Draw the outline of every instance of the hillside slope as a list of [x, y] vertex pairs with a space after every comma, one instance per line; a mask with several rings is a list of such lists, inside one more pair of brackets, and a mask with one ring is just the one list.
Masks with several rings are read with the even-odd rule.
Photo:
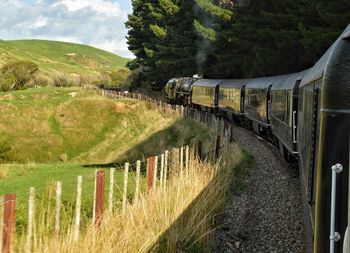
[[99, 76], [101, 73], [115, 71], [122, 68], [125, 68], [128, 59], [113, 54], [90, 46], [78, 44], [54, 41], [36, 40], [0, 41], [0, 66], [10, 61], [19, 60], [24, 60], [31, 61], [39, 65], [40, 72], [39, 76], [48, 80], [52, 80], [53, 77], [60, 75], [70, 76], [72, 78], [77, 78], [79, 77], [88, 78], [92, 76]]
[[88, 91], [77, 88], [51, 88], [35, 88], [7, 93], [0, 92], [0, 141], [6, 141], [11, 149], [7, 154], [5, 162], [17, 162], [21, 163], [32, 162], [40, 163], [65, 162], [74, 162], [89, 164], [113, 163], [125, 160], [134, 160], [155, 153], [161, 153], [164, 149], [174, 146], [178, 146], [197, 136], [206, 137], [206, 130], [199, 125], [187, 120], [183, 120], [166, 117], [146, 107], [144, 103], [134, 100], [113, 100], [98, 96], [92, 91]]

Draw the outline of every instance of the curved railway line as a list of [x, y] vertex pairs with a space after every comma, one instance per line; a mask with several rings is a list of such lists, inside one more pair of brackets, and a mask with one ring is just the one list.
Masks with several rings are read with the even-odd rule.
[[[350, 162], [350, 30], [350, 24], [334, 43], [312, 67], [304, 71], [285, 75], [250, 79], [208, 79], [184, 77], [170, 79], [165, 88], [168, 100], [174, 104], [184, 104], [225, 118], [249, 129], [273, 143], [288, 162], [298, 162], [300, 176], [303, 211], [299, 210], [300, 214], [305, 213], [306, 236], [308, 243], [307, 251], [317, 253], [348, 253], [350, 242], [349, 230], [350, 212], [350, 175], [349, 170]], [[270, 177], [278, 177], [275, 171], [271, 171]]]
[[278, 151], [269, 143], [252, 133], [240, 127], [233, 126], [232, 134], [235, 141], [256, 158], [254, 167], [250, 169], [246, 181], [246, 186], [245, 190], [237, 195], [233, 193], [226, 201], [225, 207], [220, 219], [220, 223], [224, 224], [215, 232], [215, 245], [214, 252], [222, 253], [251, 252], [260, 252], [301, 253], [306, 252], [306, 242], [303, 222], [302, 207], [302, 203], [300, 191], [300, 182], [295, 168], [290, 168]]

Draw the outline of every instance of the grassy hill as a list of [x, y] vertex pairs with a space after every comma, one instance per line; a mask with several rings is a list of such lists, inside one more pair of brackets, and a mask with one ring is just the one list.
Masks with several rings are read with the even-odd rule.
[[[147, 107], [145, 103], [130, 99], [114, 100], [99, 96], [93, 91], [87, 91], [80, 88], [59, 88], [48, 87], [44, 88], [32, 88], [25, 90], [4, 93], [0, 91], [0, 145], [6, 141], [11, 150], [5, 153], [5, 159], [1, 159], [2, 155], [0, 151], [0, 195], [7, 193], [17, 193], [16, 214], [16, 221], [20, 226], [20, 230], [26, 227], [28, 192], [30, 187], [35, 187], [39, 199], [51, 188], [47, 187], [50, 182], [58, 180], [63, 181], [63, 201], [70, 206], [74, 205], [76, 181], [77, 175], [82, 175], [84, 179], [83, 188], [83, 209], [85, 213], [91, 213], [93, 188], [95, 169], [100, 168], [108, 169], [117, 164], [122, 164], [126, 161], [134, 162], [138, 159], [161, 153], [166, 149], [182, 145], [192, 139], [208, 139], [211, 133], [209, 129], [192, 120], [169, 117]], [[123, 170], [116, 170], [116, 183], [121, 189], [123, 180]], [[115, 197], [117, 202], [122, 197], [119, 190]], [[132, 167], [131, 176], [136, 168]], [[130, 185], [131, 192], [134, 186]], [[84, 215], [83, 219], [88, 220]]]
[[90, 46], [78, 44], [54, 41], [36, 40], [28, 40], [4, 41], [0, 40], [0, 66], [7, 62], [17, 60], [26, 60], [31, 61], [39, 65], [40, 72], [38, 76], [51, 81], [54, 76], [61, 75], [71, 76], [71, 79], [81, 77], [88, 79], [92, 79], [104, 72], [116, 71], [117, 70], [125, 67], [128, 59], [119, 56]]
[[[26, 163], [31, 162], [39, 163], [74, 162], [89, 164], [114, 163], [121, 160], [139, 158], [143, 155], [148, 155], [154, 152], [161, 152], [165, 148], [178, 144], [182, 141], [186, 142], [190, 138], [201, 135], [203, 127], [194, 128], [188, 125], [186, 120], [176, 121], [172, 118], [166, 117], [147, 108], [145, 104], [136, 100], [114, 100], [96, 95], [94, 91], [88, 91], [78, 88], [47, 88], [35, 88], [7, 93], [0, 92], [0, 140], [6, 141], [11, 148], [7, 156], [6, 162]], [[139, 145], [146, 140], [150, 147]]]

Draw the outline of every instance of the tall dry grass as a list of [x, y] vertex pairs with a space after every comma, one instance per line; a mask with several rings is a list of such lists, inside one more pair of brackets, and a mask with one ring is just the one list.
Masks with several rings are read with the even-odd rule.
[[[73, 242], [72, 229], [68, 229], [58, 236], [54, 235], [48, 221], [36, 225], [42, 228], [37, 228], [34, 232], [35, 243], [33, 245], [32, 252], [164, 252], [211, 252], [211, 245], [212, 233], [215, 228], [215, 218], [223, 204], [224, 198], [232, 181], [235, 167], [242, 157], [240, 149], [234, 144], [229, 146], [219, 163], [213, 164], [206, 162], [202, 162], [194, 158], [190, 159], [189, 168], [182, 171], [178, 168], [171, 168], [169, 172], [169, 179], [165, 188], [157, 184], [157, 188], [149, 193], [143, 193], [137, 202], [129, 203], [124, 214], [121, 210], [117, 210], [112, 214], [106, 214], [100, 229], [96, 230], [92, 224], [83, 230], [78, 241]], [[25, 238], [17, 245], [20, 252], [25, 251]]]

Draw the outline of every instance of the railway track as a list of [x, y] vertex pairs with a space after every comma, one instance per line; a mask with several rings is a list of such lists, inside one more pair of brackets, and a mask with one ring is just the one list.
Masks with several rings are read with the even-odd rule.
[[250, 169], [246, 184], [246, 189], [238, 195], [232, 195], [227, 198], [224, 210], [220, 218], [220, 223], [223, 224], [215, 233], [215, 244], [213, 252], [228, 253], [237, 252], [256, 253], [254, 252], [299, 253], [306, 252], [306, 242], [304, 229], [302, 203], [300, 191], [300, 184], [297, 169], [289, 167], [283, 158], [273, 146], [264, 140], [252, 133], [234, 125], [233, 137], [241, 146], [255, 157], [256, 163], [254, 167]]

